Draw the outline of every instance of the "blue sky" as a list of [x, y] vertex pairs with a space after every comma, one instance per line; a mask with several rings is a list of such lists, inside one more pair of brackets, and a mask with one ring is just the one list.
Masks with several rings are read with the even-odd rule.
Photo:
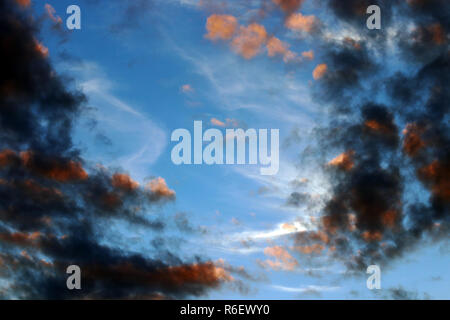
[[[311, 140], [313, 128], [330, 120], [327, 105], [312, 98], [314, 86], [313, 70], [322, 60], [322, 45], [312, 37], [295, 35], [283, 28], [283, 12], [275, 12], [263, 22], [268, 32], [291, 44], [290, 50], [298, 53], [314, 50], [314, 60], [304, 59], [297, 64], [286, 63], [280, 58], [260, 54], [248, 60], [232, 50], [226, 41], [212, 41], [206, 38], [206, 21], [215, 9], [202, 7], [194, 0], [154, 1], [133, 17], [124, 16], [125, 5], [118, 1], [35, 1], [32, 5], [37, 14], [46, 15], [44, 4], [49, 3], [65, 23], [65, 7], [75, 3], [81, 7], [82, 28], [62, 37], [51, 28], [53, 21], [45, 18], [40, 40], [48, 47], [51, 59], [58, 72], [69, 75], [89, 99], [88, 109], [78, 121], [75, 131], [75, 141], [90, 163], [121, 168], [140, 183], [161, 176], [176, 193], [176, 202], [161, 208], [159, 214], [171, 216], [182, 212], [199, 231], [188, 235], [178, 246], [179, 254], [183, 256], [205, 255], [214, 261], [221, 259], [234, 266], [242, 266], [255, 279], [246, 281], [248, 292], [242, 292], [226, 285], [201, 298], [222, 299], [374, 299], [386, 297], [387, 289], [400, 287], [426, 298], [449, 299], [450, 280], [447, 271], [450, 264], [447, 242], [426, 245], [407, 254], [382, 270], [382, 290], [369, 291], [366, 287], [366, 273], [346, 276], [344, 264], [326, 257], [313, 259], [292, 250], [291, 233], [316, 228], [311, 217], [319, 217], [321, 207], [288, 207], [286, 201], [292, 191], [291, 180], [308, 180], [305, 191], [318, 197], [325, 196], [331, 187], [326, 176], [320, 169], [323, 163], [333, 158], [326, 150], [312, 162], [302, 162], [299, 155]], [[280, 128], [280, 170], [276, 176], [260, 176], [258, 166], [240, 166], [174, 165], [169, 155], [174, 144], [170, 140], [171, 132], [179, 127], [193, 130], [193, 120], [202, 120], [205, 127], [213, 127], [212, 118], [225, 122], [231, 118], [242, 128]], [[145, 229], [125, 227], [119, 224], [111, 236], [111, 244], [119, 238], [132, 250], [145, 252], [150, 237]], [[347, 35], [358, 36], [357, 31], [337, 23], [311, 1], [306, 1], [302, 7], [302, 14], [314, 14], [327, 24], [327, 36], [341, 39]], [[284, 247], [298, 263], [292, 268], [272, 269], [263, 263], [272, 258], [264, 249], [276, 246]], [[252, 10], [237, 1], [230, 1], [225, 12], [235, 15], [242, 26], [253, 17], [258, 7]], [[403, 66], [393, 51], [385, 64], [394, 68]], [[294, 229], [286, 228], [285, 224], [293, 225]]]

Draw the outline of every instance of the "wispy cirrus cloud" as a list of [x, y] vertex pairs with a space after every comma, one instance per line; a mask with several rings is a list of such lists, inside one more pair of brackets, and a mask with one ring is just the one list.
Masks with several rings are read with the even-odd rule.
[[312, 285], [296, 287], [290, 287], [278, 285], [273, 285], [272, 288], [273, 288], [280, 291], [294, 293], [311, 294], [324, 292], [335, 291], [340, 289], [340, 287], [336, 286], [322, 286]]
[[[138, 109], [117, 96], [117, 85], [110, 80], [98, 64], [91, 62], [82, 62], [65, 66], [69, 72], [77, 77], [80, 87], [89, 98], [91, 109], [86, 120], [93, 120], [95, 124], [92, 134], [101, 134], [111, 141], [109, 146], [105, 146], [106, 156], [111, 153], [115, 155], [109, 159], [101, 159], [108, 161], [110, 165], [119, 164], [141, 180], [149, 174], [149, 166], [157, 161], [167, 145], [167, 134], [165, 130], [147, 115], [144, 107]], [[96, 139], [84, 139], [80, 136], [82, 143], [87, 146], [88, 150], [98, 148], [95, 144]], [[127, 141], [123, 141], [124, 134], [128, 137]], [[95, 159], [96, 155], [93, 151], [91, 158]]]

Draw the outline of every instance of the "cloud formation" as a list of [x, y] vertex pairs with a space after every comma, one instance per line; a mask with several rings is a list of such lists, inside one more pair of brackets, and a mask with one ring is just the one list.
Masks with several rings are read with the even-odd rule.
[[[0, 80], [0, 122], [2, 129], [0, 136], [0, 258], [1, 264], [0, 277], [13, 285], [2, 288], [0, 295], [4, 298], [52, 299], [125, 298], [178, 298], [204, 294], [209, 290], [232, 280], [227, 271], [200, 257], [182, 259], [174, 252], [164, 252], [155, 246], [155, 256], [130, 252], [122, 246], [112, 248], [105, 243], [103, 237], [108, 226], [117, 220], [146, 229], [149, 236], [161, 236], [167, 225], [154, 213], [162, 201], [174, 201], [175, 193], [161, 176], [152, 180], [143, 188], [127, 174], [120, 171], [89, 165], [72, 141], [72, 128], [77, 118], [85, 109], [86, 96], [55, 71], [42, 47], [36, 48], [38, 28], [30, 10], [24, 8], [30, 2], [6, 0], [0, 3], [0, 38], [9, 40], [0, 42], [3, 58], [0, 62], [1, 73]], [[73, 264], [79, 265], [83, 275], [83, 290], [71, 291], [66, 288], [66, 268]]]
[[257, 23], [253, 23], [248, 26], [240, 26], [239, 31], [236, 37], [232, 40], [231, 44], [234, 50], [241, 55], [246, 59], [250, 59], [257, 55], [261, 50], [267, 38], [267, 33], [265, 27]]
[[289, 49], [290, 45], [273, 35], [269, 35], [265, 27], [261, 24], [255, 22], [248, 25], [239, 25], [236, 18], [230, 15], [220, 15], [214, 14], [208, 17], [206, 24], [207, 33], [205, 37], [211, 40], [229, 40], [232, 50], [243, 57], [248, 60], [253, 58], [265, 51], [269, 57], [281, 57], [285, 63], [300, 62], [304, 58], [310, 60], [314, 59], [314, 54], [312, 50], [306, 51], [299, 55]]
[[[448, 2], [437, 0], [423, 1], [389, 2], [379, 1], [371, 4], [385, 4], [384, 28], [398, 28], [393, 15], [403, 23], [407, 21], [415, 27], [397, 29], [398, 34], [394, 40], [386, 33], [370, 34], [365, 30], [360, 30], [358, 42], [347, 37], [342, 40], [325, 40], [324, 62], [313, 71], [314, 85], [317, 100], [329, 103], [333, 120], [326, 127], [317, 129], [317, 155], [326, 149], [331, 159], [324, 168], [329, 178], [332, 190], [324, 204], [316, 231], [299, 232], [295, 237], [296, 248], [303, 254], [314, 254], [327, 253], [329, 257], [340, 260], [350, 269], [362, 269], [374, 263], [384, 266], [409, 251], [433, 241], [447, 238], [450, 224], [449, 169], [449, 151], [450, 142], [448, 122], [448, 90], [443, 89], [449, 81], [448, 74], [449, 65], [448, 37], [450, 26], [448, 19], [442, 12], [450, 9]], [[367, 2], [351, 0], [341, 1], [328, 0], [329, 7], [339, 20], [351, 24], [360, 23]], [[396, 58], [410, 66], [398, 71], [393, 71], [378, 58], [388, 50], [397, 52]], [[382, 89], [387, 98], [383, 100], [373, 90], [377, 87]], [[422, 190], [418, 196], [414, 190]]]
[[323, 77], [326, 73], [328, 69], [327, 65], [325, 64], [318, 64], [314, 69], [312, 74], [314, 79], [314, 80], [318, 80]]
[[286, 14], [291, 14], [300, 8], [300, 7], [304, 1], [305, 0], [272, 0], [272, 2], [279, 6]]
[[285, 249], [280, 246], [274, 246], [272, 247], [266, 247], [264, 250], [264, 254], [270, 257], [276, 258], [274, 260], [270, 260], [260, 261], [259, 263], [262, 267], [277, 270], [293, 271], [298, 265], [297, 260]]
[[296, 13], [289, 16], [285, 23], [286, 28], [287, 28], [293, 31], [299, 31], [307, 33], [311, 33], [317, 30], [319, 26], [319, 22], [317, 18], [313, 15], [309, 15], [307, 16], [303, 15], [300, 13]]
[[232, 38], [238, 26], [237, 20], [234, 16], [228, 15], [220, 15], [214, 14], [209, 16], [206, 23], [206, 29], [208, 32], [205, 37], [212, 40], [218, 40], [216, 39], [224, 40], [228, 40]]

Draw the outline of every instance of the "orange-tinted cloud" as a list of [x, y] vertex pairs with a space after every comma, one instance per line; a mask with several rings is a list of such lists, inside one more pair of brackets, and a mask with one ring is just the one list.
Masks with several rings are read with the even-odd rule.
[[280, 55], [285, 55], [288, 50], [288, 45], [279, 39], [273, 36], [272, 35], [267, 42], [268, 56], [272, 57], [279, 54]]
[[262, 262], [262, 266], [266, 266], [271, 268], [275, 270], [293, 270], [298, 264], [297, 260], [286, 250], [278, 245], [273, 247], [267, 247], [263, 250], [265, 255], [273, 257], [277, 259], [276, 261], [268, 260]]
[[215, 118], [213, 118], [210, 120], [211, 124], [221, 127], [225, 127], [226, 126], [225, 123]]
[[7, 232], [2, 232], [4, 233], [0, 233], [0, 240], [6, 242], [16, 245], [21, 246], [36, 246], [37, 244], [37, 240], [43, 235], [39, 232], [28, 233], [18, 232], [11, 233]]
[[395, 133], [396, 129], [391, 123], [382, 123], [378, 121], [374, 120], [366, 120], [364, 124], [368, 129], [381, 133], [390, 135]]
[[63, 195], [59, 189], [47, 187], [41, 185], [32, 180], [28, 179], [23, 182], [17, 183], [17, 186], [23, 188], [26, 194], [33, 199], [42, 203], [45, 203], [54, 200], [61, 200]]
[[[246, 59], [250, 59], [261, 53], [265, 47], [269, 57], [281, 56], [286, 63], [299, 59], [296, 53], [289, 50], [289, 44], [286, 43], [274, 36], [269, 37], [264, 26], [257, 23], [253, 23], [247, 26], [239, 26], [235, 17], [226, 15], [211, 15], [208, 19], [206, 28], [208, 32], [206, 37], [213, 40], [218, 39], [227, 40], [231, 39], [231, 46], [235, 52], [241, 55]], [[311, 58], [312, 52], [305, 52], [304, 57]], [[216, 125], [221, 125], [217, 123]]]
[[310, 51], [306, 51], [302, 52], [302, 57], [307, 58], [305, 59], [313, 60], [314, 58], [314, 51], [312, 50], [308, 50]]
[[10, 165], [14, 163], [14, 162], [17, 158], [17, 154], [13, 151], [9, 149], [5, 149], [5, 150], [0, 151], [0, 167], [2, 167]]
[[88, 179], [88, 175], [79, 162], [71, 160], [67, 160], [37, 157], [32, 151], [24, 151], [20, 153], [20, 157], [12, 150], [7, 149], [0, 152], [0, 167], [6, 166], [14, 164], [22, 166], [35, 174], [38, 174], [47, 178], [62, 182]]
[[211, 118], [210, 123], [213, 125], [221, 127], [238, 127], [239, 125], [239, 124], [238, 120], [230, 118], [227, 118], [223, 121], [220, 120], [216, 118]]
[[312, 75], [313, 75], [314, 80], [318, 80], [323, 77], [326, 73], [328, 68], [326, 64], [318, 64], [313, 71]]
[[278, 5], [282, 10], [288, 14], [290, 14], [294, 12], [299, 9], [299, 8], [302, 4], [305, 1], [303, 0], [272, 0], [272, 2]]
[[429, 25], [423, 26], [419, 26], [413, 31], [412, 35], [412, 39], [417, 42], [426, 44], [439, 45], [444, 45], [448, 42], [447, 39], [447, 33], [443, 26], [439, 23], [435, 23]]
[[190, 265], [179, 266], [175, 267], [170, 267], [162, 271], [162, 278], [168, 281], [178, 285], [182, 285], [185, 283], [200, 283], [206, 285], [212, 285], [217, 284], [221, 282], [228, 281], [232, 281], [233, 277], [223, 268], [215, 265], [211, 262], [205, 263], [198, 263]]
[[319, 242], [324, 244], [328, 244], [330, 240], [329, 237], [326, 232], [319, 230], [320, 231], [302, 232], [297, 234], [296, 237], [296, 243], [302, 244], [306, 244], [312, 242]]
[[240, 26], [238, 34], [233, 38], [232, 42], [232, 46], [235, 51], [246, 59], [250, 59], [259, 54], [263, 45], [267, 39], [267, 33], [265, 29], [261, 24], [253, 23], [248, 26]]
[[427, 27], [428, 32], [430, 32], [432, 36], [432, 40], [435, 44], [440, 45], [442, 45], [446, 43], [447, 41], [447, 37], [446, 32], [440, 23], [436, 23]]
[[54, 159], [47, 159], [37, 164], [33, 151], [25, 151], [20, 154], [23, 164], [26, 168], [30, 170], [47, 178], [55, 180], [60, 182], [64, 182], [80, 180], [84, 180], [88, 178], [88, 175], [79, 162], [71, 161], [73, 160], [66, 161], [62, 161]]
[[398, 216], [398, 212], [395, 210], [391, 209], [383, 213], [381, 217], [381, 220], [384, 226], [391, 227], [391, 228], [395, 226]]
[[378, 231], [366, 231], [362, 233], [362, 236], [365, 241], [370, 242], [381, 241], [383, 237], [383, 235]]
[[325, 232], [321, 230], [316, 231], [310, 231], [298, 233], [295, 239], [295, 243], [298, 244], [292, 248], [300, 253], [307, 254], [318, 254], [322, 252], [330, 243], [330, 236]]
[[121, 207], [123, 203], [119, 196], [111, 191], [100, 196], [100, 205], [104, 208], [108, 210], [115, 210], [120, 207]]
[[48, 57], [49, 52], [48, 48], [41, 43], [36, 40], [35, 41], [35, 49], [41, 56], [45, 58]]
[[183, 84], [180, 89], [183, 93], [189, 93], [194, 91], [193, 87], [189, 84]]
[[416, 155], [425, 145], [425, 143], [422, 139], [421, 135], [422, 135], [425, 130], [414, 123], [411, 123], [406, 125], [405, 129], [403, 131], [404, 136], [403, 145], [403, 149], [405, 153], [412, 157]]
[[353, 149], [348, 151], [344, 152], [339, 155], [328, 162], [328, 165], [337, 167], [346, 171], [348, 171], [352, 169], [354, 165], [353, 159], [354, 153]]
[[29, 7], [31, 3], [31, 0], [16, 0], [16, 3], [21, 6], [24, 7]]
[[266, 45], [268, 52], [268, 56], [271, 57], [278, 55], [282, 56], [284, 62], [289, 62], [295, 60], [297, 57], [297, 55], [289, 49], [289, 45], [288, 44], [273, 36], [268, 39]]
[[296, 246], [294, 249], [304, 254], [314, 254], [312, 253], [318, 254], [322, 252], [325, 248], [326, 247], [322, 244], [317, 243], [315, 244], [303, 246]]
[[169, 189], [164, 178], [160, 177], [159, 177], [150, 181], [147, 187], [152, 193], [159, 197], [166, 198], [173, 198], [175, 195], [175, 191]]
[[107, 279], [108, 281], [129, 282], [136, 283], [143, 286], [152, 285], [174, 288], [192, 285], [200, 285], [212, 287], [216, 286], [223, 282], [232, 281], [232, 278], [227, 271], [211, 262], [199, 263], [165, 267], [154, 270], [150, 270], [130, 263], [126, 263], [110, 266], [89, 266], [84, 268], [83, 271], [86, 277], [96, 279]]
[[52, 21], [57, 24], [61, 24], [62, 22], [62, 21], [61, 17], [55, 15], [56, 12], [54, 8], [49, 4], [45, 4], [45, 9], [47, 13], [47, 14]]
[[310, 15], [306, 16], [301, 14], [302, 13], [295, 13], [288, 17], [288, 18], [285, 23], [285, 26], [289, 29], [295, 31], [299, 31], [303, 32], [310, 33], [316, 30], [318, 26], [319, 21], [318, 20], [314, 15]]
[[434, 196], [446, 202], [450, 202], [450, 165], [447, 163], [443, 163], [437, 160], [428, 165], [424, 167], [419, 170], [419, 175], [423, 181], [429, 186]]
[[286, 230], [292, 231], [296, 231], [298, 229], [292, 224], [288, 223], [284, 223], [281, 225], [281, 229], [282, 228]]
[[112, 179], [111, 184], [116, 188], [121, 189], [125, 191], [131, 191], [136, 189], [139, 187], [139, 183], [133, 180], [130, 176], [126, 174], [117, 173], [112, 176]]
[[230, 15], [220, 15], [214, 14], [207, 18], [206, 28], [208, 32], [205, 37], [212, 40], [216, 40], [218, 39], [223, 40], [227, 40], [232, 38], [235, 32], [238, 25], [237, 20], [234, 16]]
[[360, 50], [361, 48], [361, 44], [355, 40], [349, 37], [345, 37], [343, 41], [344, 41], [344, 43], [351, 46], [355, 49]]

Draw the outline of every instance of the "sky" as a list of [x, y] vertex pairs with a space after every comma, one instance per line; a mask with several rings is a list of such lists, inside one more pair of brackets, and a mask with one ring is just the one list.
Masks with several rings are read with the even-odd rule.
[[[450, 221], [449, 175], [448, 84], [450, 20], [445, 0], [400, 0], [396, 1], [270, 0], [238, 1], [202, 0], [73, 1], [7, 0], [2, 5], [2, 40], [12, 38], [8, 58], [1, 62], [8, 71], [2, 78], [2, 141], [0, 156], [2, 206], [0, 210], [0, 298], [45, 298], [342, 299], [449, 299], [450, 295], [448, 226]], [[194, 121], [202, 121], [204, 129], [279, 129], [279, 171], [274, 175], [260, 175], [260, 165], [175, 165], [171, 159], [171, 133], [180, 127], [194, 133]], [[86, 285], [78, 293], [65, 289], [65, 269], [70, 263], [79, 265]], [[381, 5], [381, 30], [368, 30], [365, 9], [370, 4]], [[73, 3], [81, 8], [81, 30], [66, 29], [66, 8]], [[368, 290], [366, 268], [373, 263], [381, 267], [381, 289]]]

